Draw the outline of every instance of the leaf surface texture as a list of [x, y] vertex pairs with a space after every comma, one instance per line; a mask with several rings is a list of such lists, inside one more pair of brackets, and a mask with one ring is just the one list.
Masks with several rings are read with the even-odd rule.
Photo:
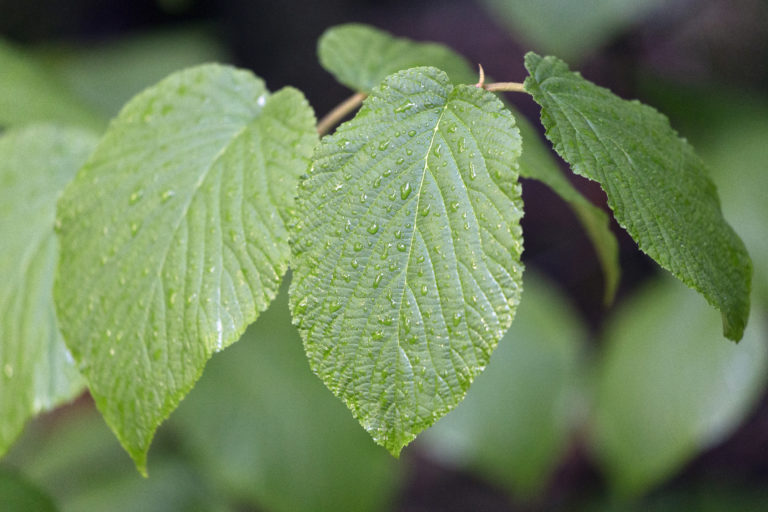
[[311, 175], [299, 186], [300, 219], [294, 236], [295, 268], [291, 303], [312, 368], [333, 392], [343, 400], [374, 439], [394, 454], [461, 400], [474, 377], [484, 368], [498, 341], [511, 324], [521, 291], [522, 213], [517, 167], [521, 143], [513, 118], [494, 95], [472, 86], [452, 86], [446, 74], [434, 68], [415, 68], [392, 75], [373, 91], [354, 120], [342, 125], [333, 136], [325, 137], [316, 151]]
[[742, 241], [723, 218], [717, 193], [704, 165], [688, 143], [671, 128], [666, 117], [640, 102], [622, 100], [606, 89], [596, 86], [570, 70], [560, 59], [528, 53], [525, 60], [530, 75], [525, 82], [526, 89], [542, 108], [541, 118], [548, 138], [560, 156], [570, 164], [574, 172], [600, 183], [617, 220], [649, 256], [687, 285], [698, 291], [722, 313], [724, 335], [734, 341], [741, 338], [749, 313], [749, 298], [751, 275], [751, 261]]
[[113, 122], [98, 147], [63, 196], [58, 209], [62, 253], [55, 293], [63, 333], [88, 382], [96, 404], [140, 469], [144, 469], [146, 453], [155, 429], [191, 388], [211, 355], [234, 342], [274, 297], [291, 255], [285, 221], [291, 216], [298, 176], [305, 172], [316, 138], [313, 113], [300, 92], [287, 88], [270, 95], [262, 81], [250, 73], [225, 66], [205, 65], [176, 73], [132, 99]]

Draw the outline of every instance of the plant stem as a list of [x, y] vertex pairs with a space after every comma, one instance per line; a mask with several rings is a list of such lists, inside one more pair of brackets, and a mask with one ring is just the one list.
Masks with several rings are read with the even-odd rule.
[[524, 84], [515, 82], [501, 82], [485, 84], [485, 78], [486, 78], [483, 66], [478, 64], [479, 79], [475, 86], [492, 92], [527, 92], [524, 88]]
[[337, 106], [321, 119], [317, 126], [318, 133], [321, 137], [325, 135], [345, 117], [350, 113], [359, 107], [367, 96], [365, 93], [358, 92]]
[[524, 88], [524, 84], [515, 82], [495, 82], [497, 83], [484, 84], [480, 86], [484, 89], [493, 92], [527, 92]]

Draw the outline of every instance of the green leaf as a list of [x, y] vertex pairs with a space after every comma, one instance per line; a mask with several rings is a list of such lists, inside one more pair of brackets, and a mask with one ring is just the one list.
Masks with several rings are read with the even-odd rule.
[[530, 123], [521, 115], [516, 116], [523, 142], [523, 150], [519, 163], [521, 177], [535, 179], [545, 184], [568, 203], [581, 223], [590, 239], [598, 257], [604, 277], [604, 304], [612, 303], [620, 281], [620, 270], [617, 240], [610, 228], [610, 218], [604, 211], [587, 200], [568, 180], [561, 171], [550, 149], [546, 147]]
[[[436, 43], [419, 43], [403, 38], [396, 38], [385, 32], [366, 25], [348, 24], [331, 28], [320, 38], [318, 51], [323, 66], [340, 81], [354, 90], [367, 92], [393, 72], [416, 66], [432, 66], [446, 70], [454, 84], [468, 84], [476, 81], [477, 77], [464, 58], [449, 48]], [[531, 125], [512, 107], [507, 106], [517, 119], [523, 141], [524, 149], [520, 158], [520, 176], [540, 180], [551, 188], [571, 206], [585, 229], [597, 253], [605, 278], [605, 303], [611, 302], [618, 286], [620, 274], [617, 243], [609, 227], [610, 220], [606, 213], [592, 204], [578, 192], [562, 174], [549, 149], [545, 147]]]
[[528, 47], [541, 52], [557, 54], [574, 61], [581, 59], [596, 49], [610, 41], [633, 24], [652, 13], [655, 8], [662, 4], [662, 0], [483, 0], [496, 19], [511, 29], [514, 35], [520, 37], [528, 43]]
[[96, 110], [109, 118], [116, 115], [121, 107], [134, 95], [157, 82], [174, 71], [209, 62], [226, 62], [226, 54], [221, 45], [209, 32], [199, 27], [164, 28], [160, 31], [141, 33], [93, 45], [66, 45], [59, 43], [40, 52], [40, 57], [56, 78]]
[[5, 512], [27, 512], [31, 511], [40, 512], [56, 512], [58, 509], [50, 498], [20, 475], [6, 469], [0, 468], [0, 508]]
[[0, 289], [0, 454], [4, 453], [20, 432], [28, 419], [39, 412], [51, 409], [81, 393], [84, 384], [60, 335], [56, 320], [52, 292], [54, 270], [58, 251], [54, 228], [56, 199], [96, 144], [95, 136], [78, 129], [41, 125], [36, 125], [21, 129], [11, 130], [0, 137], [0, 239], [2, 243], [0, 254], [0, 275], [3, 285]]
[[189, 452], [194, 455], [207, 481], [215, 483], [237, 502], [273, 512], [376, 511], [390, 501], [396, 491], [399, 465], [385, 452], [374, 445], [340, 402], [333, 397], [310, 371], [299, 334], [291, 323], [286, 288], [235, 346], [211, 360], [204, 375], [169, 422]]
[[615, 490], [624, 495], [640, 494], [670, 477], [699, 451], [720, 441], [740, 423], [761, 395], [768, 375], [768, 351], [765, 341], [768, 331], [764, 316], [753, 310], [753, 319], [740, 344], [726, 344], [716, 331], [718, 318], [701, 298], [675, 281], [669, 280], [651, 286], [623, 308], [606, 331], [607, 348], [598, 366], [593, 441], [599, 459], [604, 467]]
[[145, 468], [146, 453], [155, 429], [193, 386], [210, 355], [234, 342], [275, 296], [290, 255], [285, 224], [292, 211], [298, 176], [304, 171], [316, 139], [313, 113], [300, 92], [287, 88], [270, 95], [261, 81], [250, 73], [214, 64], [177, 72], [133, 99], [113, 122], [95, 152], [65, 192], [58, 209], [62, 251], [55, 289], [57, 309], [67, 344], [86, 377], [96, 404], [142, 472]]
[[722, 216], [716, 190], [703, 164], [690, 145], [671, 128], [666, 117], [651, 108], [636, 101], [625, 101], [568, 69], [565, 63], [554, 57], [541, 57], [530, 52], [525, 59], [530, 76], [525, 80], [525, 88], [542, 108], [542, 122], [547, 130], [546, 134], [557, 152], [571, 165], [574, 172], [600, 183], [617, 220], [635, 240], [641, 249], [687, 285], [703, 294], [722, 314], [724, 335], [736, 341], [741, 338], [749, 313], [751, 262], [742, 242]]
[[[736, 105], [726, 102], [731, 108], [731, 117], [721, 117], [714, 129], [714, 141], [703, 148], [703, 152], [712, 165], [713, 179], [717, 185], [722, 199], [724, 215], [735, 224], [755, 262], [762, 262], [756, 265], [753, 286], [756, 292], [752, 297], [768, 307], [768, 239], [765, 222], [768, 217], [768, 202], [765, 195], [768, 190], [768, 175], [765, 171], [765, 164], [768, 160], [768, 147], [765, 143], [768, 138], [768, 105], [764, 102], [750, 101], [739, 111]], [[738, 101], [743, 103], [746, 99], [744, 93], [739, 90]], [[719, 101], [724, 100], [720, 94]]]
[[580, 388], [581, 353], [587, 329], [556, 287], [527, 270], [524, 281], [525, 292], [513, 325], [499, 343], [487, 369], [477, 379], [461, 404], [423, 435], [433, 457], [472, 470], [473, 474], [484, 476], [495, 484], [508, 488], [517, 496], [532, 497], [542, 490], [568, 446], [571, 434], [584, 403]]
[[300, 219], [294, 235], [295, 270], [291, 303], [312, 367], [331, 390], [345, 402], [373, 439], [394, 454], [461, 401], [473, 378], [483, 370], [498, 340], [510, 326], [521, 292], [522, 212], [517, 167], [521, 141], [512, 116], [493, 94], [473, 86], [452, 86], [446, 74], [434, 68], [415, 68], [389, 76], [365, 102], [358, 115], [320, 143], [309, 178], [301, 184], [299, 195]]
[[0, 126], [12, 126], [34, 122], [49, 121], [63, 122], [82, 126], [100, 128], [104, 122], [85, 106], [59, 81], [48, 70], [22, 51], [0, 39], [0, 103]]
[[403, 38], [397, 38], [386, 32], [367, 25], [353, 23], [332, 27], [323, 34], [318, 43], [318, 55], [322, 66], [333, 75], [341, 83], [356, 91], [368, 93], [386, 77], [394, 72], [420, 66], [432, 66], [444, 70], [455, 84], [476, 82], [477, 78], [463, 57], [442, 44], [416, 42]]
[[[183, 511], [206, 512], [233, 510], [225, 505], [226, 497], [217, 492], [209, 480], [205, 479], [193, 462], [179, 454], [173, 433], [166, 431], [160, 437], [159, 450], [155, 459], [151, 478], [141, 478], [96, 410], [81, 402], [75, 407], [56, 417], [53, 425], [38, 421], [31, 425], [10, 452], [6, 461], [46, 491], [64, 511], [91, 512], [130, 512], [134, 511], [151, 512]], [[40, 509], [29, 507], [21, 510], [36, 511]]]

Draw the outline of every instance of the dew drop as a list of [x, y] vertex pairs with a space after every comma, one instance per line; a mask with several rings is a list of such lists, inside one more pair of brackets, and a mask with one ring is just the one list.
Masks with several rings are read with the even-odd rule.
[[378, 224], [375, 222], [373, 222], [367, 229], [367, 230], [370, 234], [374, 234], [378, 232], [379, 228]]
[[330, 313], [333, 313], [339, 310], [342, 306], [340, 302], [336, 301], [333, 301], [329, 303], [329, 308], [328, 308]]
[[360, 242], [355, 242], [353, 246], [354, 251], [358, 252], [362, 250], [363, 248], [363, 244]]
[[402, 185], [401, 184], [400, 192], [400, 196], [402, 200], [404, 200], [408, 198], [411, 192], [411, 187], [409, 182], [407, 182]]
[[132, 205], [136, 203], [142, 198], [144, 193], [143, 189], [138, 189], [132, 193], [129, 198], [129, 203]]
[[459, 312], [453, 314], [453, 324], [454, 326], [458, 326], [461, 323], [462, 317], [461, 313], [457, 313]]
[[379, 273], [375, 278], [373, 282], [373, 288], [378, 288], [380, 283], [383, 278], [383, 273]]
[[427, 285], [422, 285], [421, 288], [421, 294], [422, 296], [426, 296], [428, 292], [428, 288]]
[[297, 304], [295, 308], [295, 312], [298, 314], [302, 314], [303, 313], [307, 310], [308, 304], [308, 299], [309, 298], [305, 297]]

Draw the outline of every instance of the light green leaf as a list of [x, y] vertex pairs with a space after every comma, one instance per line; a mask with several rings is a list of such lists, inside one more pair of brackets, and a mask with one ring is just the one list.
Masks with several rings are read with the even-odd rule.
[[521, 293], [522, 212], [517, 167], [521, 141], [512, 116], [492, 93], [470, 86], [452, 86], [446, 74], [434, 68], [415, 68], [389, 76], [365, 102], [358, 115], [320, 143], [309, 178], [300, 185], [300, 219], [294, 235], [295, 270], [291, 303], [312, 367], [332, 391], [344, 401], [374, 440], [396, 455], [413, 438], [460, 402], [474, 377], [482, 371], [498, 341], [510, 325]]
[[[392, 72], [416, 66], [433, 66], [447, 71], [454, 84], [469, 84], [477, 81], [477, 77], [464, 58], [449, 48], [436, 43], [419, 43], [403, 38], [396, 38], [385, 32], [369, 26], [357, 24], [348, 24], [331, 28], [320, 38], [318, 51], [323, 66], [340, 81], [356, 91], [368, 92]], [[610, 220], [607, 214], [592, 204], [575, 189], [562, 174], [549, 149], [543, 144], [533, 128], [513, 107], [506, 105], [518, 121], [524, 148], [519, 164], [521, 176], [539, 180], [551, 188], [569, 204], [584, 227], [597, 253], [605, 278], [605, 302], [611, 302], [618, 286], [620, 274], [617, 243], [609, 227]]]
[[597, 375], [593, 444], [615, 490], [624, 495], [640, 494], [668, 478], [699, 451], [720, 441], [742, 421], [764, 389], [768, 368], [768, 351], [765, 344], [768, 328], [764, 317], [756, 311], [740, 345], [726, 344], [716, 331], [718, 318], [699, 296], [670, 279], [650, 287], [623, 308], [606, 331], [607, 348], [599, 365]]
[[104, 122], [85, 106], [59, 81], [46, 69], [30, 56], [0, 39], [0, 103], [0, 126], [11, 126], [44, 121], [64, 122], [82, 126], [100, 128]]
[[304, 171], [317, 138], [312, 111], [299, 91], [287, 88], [270, 95], [261, 81], [250, 73], [212, 64], [177, 72], [133, 99], [113, 122], [95, 152], [65, 192], [58, 209], [62, 250], [54, 295], [65, 340], [86, 377], [96, 404], [140, 470], [144, 470], [147, 450], [156, 426], [171, 412], [196, 381], [211, 354], [232, 344], [274, 298], [290, 255], [285, 224], [292, 211], [298, 176]]
[[346, 24], [330, 28], [322, 35], [318, 43], [318, 53], [321, 65], [341, 83], [356, 91], [368, 93], [386, 77], [394, 72], [420, 66], [432, 66], [444, 70], [455, 84], [463, 83], [467, 84], [476, 82], [477, 78], [463, 57], [442, 44], [417, 42], [403, 38], [396, 38], [384, 31], [362, 24]]
[[571, 207], [584, 228], [591, 241], [600, 263], [604, 278], [604, 303], [608, 305], [612, 302], [619, 284], [621, 271], [620, 271], [617, 240], [610, 228], [610, 218], [604, 211], [587, 200], [568, 180], [561, 171], [550, 149], [546, 147], [529, 122], [521, 115], [516, 116], [523, 142], [523, 150], [519, 163], [521, 177], [535, 179], [545, 184], [563, 199]]
[[575, 422], [583, 411], [586, 402], [580, 395], [580, 369], [582, 344], [586, 337], [586, 328], [556, 287], [527, 270], [524, 281], [525, 292], [513, 325], [500, 342], [485, 372], [478, 377], [462, 403], [423, 435], [432, 456], [470, 470], [489, 479], [493, 483], [510, 489], [516, 496], [532, 497], [542, 490], [568, 446]]
[[666, 117], [651, 108], [636, 101], [625, 101], [569, 70], [565, 63], [553, 57], [542, 58], [530, 52], [525, 59], [530, 76], [525, 80], [525, 88], [542, 108], [542, 122], [547, 130], [546, 134], [557, 152], [571, 165], [574, 172], [599, 182], [605, 191], [611, 208], [617, 220], [635, 240], [641, 249], [686, 284], [704, 295], [710, 303], [722, 312], [724, 335], [733, 340], [740, 340], [749, 315], [749, 295], [751, 275], [751, 262], [742, 242], [722, 216], [716, 190], [703, 164], [690, 145], [671, 128]]
[[49, 125], [35, 125], [22, 129], [12, 130], [0, 137], [0, 239], [2, 243], [0, 254], [0, 338], [0, 455], [4, 454], [30, 417], [71, 399], [83, 390], [84, 384], [60, 335], [56, 320], [52, 292], [54, 271], [58, 250], [54, 232], [55, 207], [58, 196], [97, 143], [94, 136], [78, 129], [57, 127]]
[[573, 61], [579, 60], [606, 43], [636, 22], [649, 15], [657, 7], [662, 4], [662, 0], [483, 0], [495, 18], [512, 29], [514, 35], [523, 39], [536, 51], [556, 54]]
[[321, 512], [382, 510], [396, 491], [399, 465], [385, 452], [374, 445], [340, 402], [333, 397], [310, 371], [298, 332], [291, 323], [286, 288], [235, 346], [211, 360], [202, 378], [169, 422], [203, 471], [203, 476], [238, 502], [273, 512]]

